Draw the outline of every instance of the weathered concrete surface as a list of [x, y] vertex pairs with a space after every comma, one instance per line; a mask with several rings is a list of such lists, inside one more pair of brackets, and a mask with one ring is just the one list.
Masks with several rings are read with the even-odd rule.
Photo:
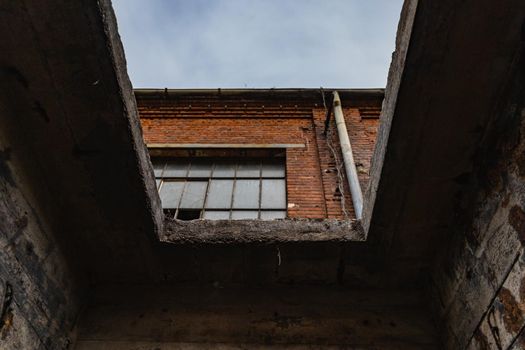
[[369, 248], [360, 234], [358, 223], [349, 221], [313, 220], [280, 220], [263, 222], [257, 221], [192, 221], [188, 222], [166, 219], [164, 227], [166, 236], [161, 238], [162, 243], [156, 252], [161, 262], [161, 274], [164, 280], [178, 283], [189, 282], [275, 286], [282, 284], [304, 284], [342, 285], [360, 288], [394, 288], [421, 289], [424, 285], [419, 281], [413, 279], [419, 269], [420, 265], [408, 266], [393, 274], [390, 270], [377, 268], [377, 252]]
[[[8, 300], [0, 316], [0, 349], [65, 349], [73, 339], [69, 334], [81, 307], [86, 285], [107, 280], [140, 280], [151, 279], [154, 261], [151, 255], [151, 246], [162, 223], [162, 215], [147, 152], [143, 143], [130, 82], [127, 77], [124, 57], [109, 1], [0, 1], [0, 32], [0, 123], [0, 300]], [[12, 290], [12, 299], [5, 298], [6, 290]]]
[[69, 262], [63, 246], [56, 236], [56, 222], [47, 217], [49, 200], [43, 203], [36, 196], [34, 184], [29, 181], [15, 152], [9, 151], [4, 142], [5, 138], [0, 137], [0, 190], [0, 349], [64, 349], [74, 338], [71, 332], [80, 307], [79, 279], [77, 275], [76, 265]]
[[523, 44], [524, 40], [525, 6], [522, 1], [499, 2], [495, 1], [420, 1], [406, 1], [398, 33], [397, 48], [390, 71], [382, 114], [382, 122], [371, 173], [371, 182], [367, 195], [368, 200], [363, 223], [371, 250], [375, 248], [384, 264], [377, 266], [396, 273], [414, 266], [414, 278], [429, 281], [429, 269], [434, 266], [430, 287], [443, 337], [443, 348], [462, 349], [466, 347], [506, 349], [514, 346], [523, 332], [521, 303], [514, 275], [521, 275], [519, 264], [522, 247], [521, 233], [524, 220], [525, 186], [522, 172], [523, 144], [522, 110], [524, 98]]
[[[171, 343], [172, 348], [177, 348], [174, 343], [192, 343], [196, 349], [209, 347], [213, 344], [247, 344], [246, 348], [260, 348], [264, 346], [280, 349], [330, 348], [337, 346], [349, 349], [436, 349], [432, 326], [421, 305], [422, 299], [420, 295], [411, 292], [378, 290], [358, 291], [347, 288], [312, 286], [269, 288], [241, 288], [205, 285], [191, 287], [186, 284], [165, 286], [106, 288], [98, 291], [93, 306], [88, 309], [81, 322], [77, 349], [109, 349], [115, 344], [141, 344], [146, 350], [157, 344], [164, 349], [164, 343]], [[225, 348], [236, 348], [231, 345]]]
[[[300, 345], [274, 344], [241, 344], [209, 343], [192, 343], [145, 341], [83, 341], [78, 344], [76, 350], [130, 350], [128, 349], [138, 350], [232, 350], [289, 350], [362, 350], [367, 348], [360, 347], [335, 345], [308, 345], [304, 344]], [[384, 347], [373, 347], [373, 349], [406, 350], [412, 350], [421, 349], [421, 347], [416, 347], [404, 345], [398, 346], [393, 346]]]
[[399, 92], [404, 75], [404, 69], [411, 38], [417, 8], [418, 0], [408, 0], [404, 2], [397, 30], [395, 51], [392, 55], [392, 59], [389, 72], [387, 85], [381, 113], [381, 121], [376, 141], [375, 151], [372, 160], [370, 171], [370, 178], [368, 186], [364, 194], [363, 217], [362, 221], [365, 233], [369, 232], [375, 205], [379, 184], [382, 177], [382, 172], [385, 161], [390, 134], [396, 110], [396, 105]]
[[[109, 1], [84, 2], [2, 2], [0, 8], [5, 15], [0, 25], [4, 34], [0, 40], [0, 112], [2, 199], [2, 243], [0, 281], [13, 288], [13, 300], [1, 315], [3, 344], [12, 348], [45, 349], [66, 348], [74, 338], [68, 334], [91, 287], [111, 282], [150, 283], [159, 277], [170, 282], [188, 282], [221, 285], [268, 286], [251, 296], [266, 301], [256, 310], [260, 321], [281, 296], [272, 294], [271, 288], [280, 285], [367, 286], [368, 273], [359, 260], [358, 248], [347, 246], [347, 240], [363, 238], [350, 223], [279, 222], [264, 231], [275, 238], [220, 246], [206, 242], [180, 245], [158, 243], [162, 216], [147, 153], [143, 144], [130, 85], [125, 72], [125, 63]], [[332, 340], [321, 339], [322, 332], [339, 337], [332, 342], [339, 344], [348, 342], [376, 348], [392, 342], [400, 348], [431, 348], [434, 341], [429, 324], [420, 307], [410, 303], [394, 308], [396, 313], [378, 318], [383, 308], [365, 309], [348, 318], [338, 312], [353, 312], [354, 303], [342, 311], [329, 290], [315, 292], [315, 298], [290, 307], [294, 313], [302, 310], [318, 325], [319, 337], [307, 324], [299, 327], [291, 339], [278, 316], [250, 326], [250, 319], [245, 317], [246, 306], [238, 295], [253, 294], [247, 289], [235, 293], [231, 315], [224, 311], [221, 321], [231, 319], [234, 326], [212, 341], [263, 343], [318, 343], [331, 345]], [[186, 326], [201, 324], [200, 311], [221, 312], [221, 300], [188, 316]], [[178, 294], [176, 289], [168, 288], [172, 305], [180, 305], [179, 300], [198, 294], [199, 288]], [[274, 229], [295, 231], [294, 236], [283, 241]], [[177, 306], [175, 317], [184, 318], [183, 306]], [[110, 297], [117, 301], [127, 294], [122, 290]], [[236, 328], [245, 331], [243, 340], [236, 340]], [[267, 339], [266, 328], [275, 329], [275, 338]], [[360, 334], [370, 327], [369, 340], [363, 341]], [[99, 322], [111, 322], [112, 315], [104, 314]], [[148, 298], [147, 294], [137, 293], [132, 299]], [[87, 315], [104, 306], [96, 303]], [[295, 298], [303, 292], [300, 287], [292, 292]], [[192, 337], [184, 336], [179, 341], [193, 341]], [[120, 318], [124, 323], [135, 319], [131, 318]], [[375, 335], [384, 336], [383, 340], [374, 340]], [[378, 274], [374, 283], [385, 278]], [[323, 322], [324, 309], [329, 317]], [[311, 330], [313, 335], [300, 339]], [[10, 287], [5, 287], [1, 293], [6, 294]], [[319, 305], [310, 310], [310, 303]], [[390, 298], [382, 294], [381, 301]]]
[[368, 208], [363, 225], [372, 244], [378, 244], [385, 253], [385, 258], [408, 262], [430, 261], [435, 246], [446, 237], [455, 217], [459, 194], [465, 181], [471, 174], [474, 164], [474, 155], [492, 117], [502, 89], [508, 78], [520, 40], [525, 8], [520, 0], [512, 1], [504, 6], [499, 2], [487, 0], [459, 2], [451, 0], [438, 2], [426, 1], [405, 3], [405, 22], [400, 24], [398, 47], [390, 72], [376, 151], [372, 169]]
[[162, 223], [162, 214], [147, 151], [144, 146], [133, 93], [126, 71], [124, 55], [118, 35], [114, 15], [109, 1], [90, 1], [72, 2], [52, 1], [40, 2], [19, 1], [1, 3], [0, 8], [4, 15], [0, 27], [4, 35], [0, 40], [0, 88], [1, 128], [4, 151], [19, 161], [33, 183], [43, 184], [36, 188], [41, 199], [53, 198], [46, 215], [55, 217], [60, 227], [60, 239], [68, 242], [68, 247], [90, 275], [93, 281], [133, 278], [149, 278], [153, 269], [151, 246]]
[[[372, 170], [372, 181], [368, 195], [371, 200], [363, 226], [368, 229], [368, 240], [372, 245], [376, 245], [388, 264], [396, 270], [408, 265], [420, 264], [422, 278], [436, 248], [442, 241], [448, 239], [456, 217], [460, 194], [474, 167], [474, 156], [494, 114], [502, 89], [506, 84], [520, 40], [525, 9], [521, 1], [514, 1], [503, 6], [498, 1], [461, 1], [431, 1], [407, 2], [405, 6], [405, 23], [401, 22], [398, 40], [398, 52], [394, 57], [382, 116], [383, 120]], [[412, 30], [407, 29], [412, 21]]]
[[181, 244], [196, 243], [223, 244], [256, 243], [307, 242], [330, 242], [363, 241], [364, 237], [362, 229], [356, 221], [303, 219], [289, 220], [273, 220], [269, 221], [255, 220], [219, 220], [213, 221], [201, 220], [185, 221], [166, 219], [164, 225], [164, 229], [160, 237], [161, 242]]
[[432, 276], [432, 286], [438, 314], [442, 319], [443, 331], [452, 349], [469, 345], [471, 349], [511, 349], [519, 346], [525, 325], [525, 266], [523, 252], [525, 233], [525, 82], [525, 51], [522, 43], [516, 53], [507, 84], [501, 89], [501, 98], [494, 112], [494, 117], [476, 156], [475, 176], [469, 181], [458, 210], [461, 214], [456, 221], [453, 238], [448, 245], [444, 246]]
[[336, 242], [268, 243], [257, 243], [253, 242], [240, 244], [172, 244], [162, 245], [158, 252], [162, 262], [162, 275], [165, 280], [174, 283], [218, 283], [222, 285], [228, 285], [232, 284], [270, 286], [280, 284], [325, 284], [332, 285], [345, 282], [345, 252], [341, 243]]

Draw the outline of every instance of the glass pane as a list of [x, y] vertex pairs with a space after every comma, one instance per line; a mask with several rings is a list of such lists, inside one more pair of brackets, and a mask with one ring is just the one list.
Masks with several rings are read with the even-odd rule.
[[159, 189], [161, 182], [161, 180], [157, 179], [156, 180], [156, 185], [157, 189]]
[[252, 177], [259, 178], [260, 176], [260, 161], [245, 160], [241, 160], [238, 165], [237, 173], [236, 176], [239, 177]]
[[215, 167], [213, 171], [212, 177], [217, 178], [222, 178], [220, 177], [227, 178], [233, 178], [235, 174], [235, 171], [236, 163], [232, 161], [222, 160], [215, 162]]
[[262, 177], [279, 177], [284, 178], [285, 176], [285, 167], [284, 162], [276, 160], [273, 160], [269, 161], [264, 161], [262, 165]]
[[206, 188], [208, 183], [204, 181], [188, 181], [183, 194], [181, 203], [180, 208], [203, 208], [204, 203], [204, 199]]
[[199, 160], [195, 161], [192, 161], [188, 177], [203, 177], [207, 178], [210, 177], [211, 173], [211, 164], [213, 164], [209, 161], [204, 161]]
[[184, 183], [183, 181], [164, 181], [161, 188], [160, 192], [160, 196], [163, 208], [177, 208], [178, 206], [183, 189]]
[[261, 208], [286, 209], [286, 196], [285, 179], [279, 180], [262, 180]]
[[286, 218], [286, 211], [261, 211], [261, 220], [265, 220], [282, 219]]
[[164, 160], [153, 159], [152, 162], [153, 167], [154, 171], [155, 177], [161, 177], [162, 171], [164, 170], [165, 162]]
[[231, 204], [233, 185], [233, 180], [214, 180], [216, 179], [210, 181], [207, 199], [206, 208], [222, 208], [227, 209], [231, 208]]
[[176, 161], [172, 160], [167, 162], [166, 167], [163, 174], [163, 177], [185, 177], [187, 176], [187, 172], [188, 162], [184, 160], [178, 160]]
[[205, 219], [212, 220], [228, 220], [229, 218], [229, 211], [205, 211], [204, 214], [203, 218]]
[[233, 220], [248, 219], [257, 219], [258, 217], [258, 211], [234, 211], [236, 210], [232, 211], [232, 218]]
[[259, 208], [259, 184], [260, 180], [236, 180], [234, 192], [233, 208]]

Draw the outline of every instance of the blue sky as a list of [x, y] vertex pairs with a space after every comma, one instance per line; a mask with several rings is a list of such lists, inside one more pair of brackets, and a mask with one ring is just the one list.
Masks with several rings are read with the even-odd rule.
[[395, 34], [403, 0], [147, 0], [113, 0], [121, 36], [125, 49], [129, 73], [134, 87], [179, 88], [242, 88], [327, 87], [350, 88], [384, 87], [395, 42]]

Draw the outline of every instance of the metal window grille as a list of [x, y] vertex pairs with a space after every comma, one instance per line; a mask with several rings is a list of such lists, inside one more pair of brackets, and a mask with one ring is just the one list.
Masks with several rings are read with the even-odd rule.
[[165, 159], [159, 158], [153, 160], [154, 169], [157, 182], [157, 186], [165, 213], [172, 217], [185, 220], [196, 219], [224, 220], [253, 219], [272, 220], [286, 217], [286, 179], [284, 158], [259, 159], [189, 158]]

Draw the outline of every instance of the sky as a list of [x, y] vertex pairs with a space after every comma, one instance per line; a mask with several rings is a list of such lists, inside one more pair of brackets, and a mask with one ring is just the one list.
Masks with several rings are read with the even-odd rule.
[[135, 88], [316, 88], [385, 88], [388, 70], [395, 45], [395, 35], [403, 0], [117, 0], [113, 0], [120, 33], [124, 45], [130, 78]]

